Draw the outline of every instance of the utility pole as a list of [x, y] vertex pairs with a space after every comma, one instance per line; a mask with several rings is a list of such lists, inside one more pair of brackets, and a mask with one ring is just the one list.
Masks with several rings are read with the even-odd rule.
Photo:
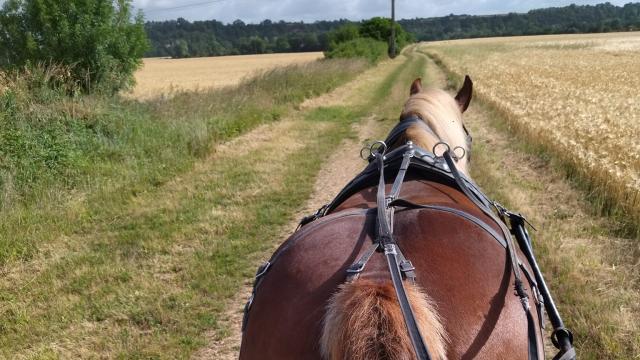
[[389, 55], [392, 59], [396, 57], [396, 44], [395, 23], [395, 0], [391, 0], [391, 34], [389, 46]]

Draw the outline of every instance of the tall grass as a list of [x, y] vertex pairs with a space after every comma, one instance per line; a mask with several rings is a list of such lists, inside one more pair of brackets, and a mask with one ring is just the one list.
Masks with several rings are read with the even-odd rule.
[[[555, 162], [575, 185], [583, 190], [596, 212], [616, 220], [619, 235], [640, 239], [640, 192], [634, 179], [617, 173], [632, 173], [635, 159], [638, 155], [634, 152], [635, 144], [629, 143], [629, 139], [619, 137], [620, 132], [631, 134], [635, 131], [635, 124], [627, 119], [617, 118], [619, 110], [603, 102], [600, 107], [610, 112], [604, 117], [614, 119], [605, 121], [607, 127], [603, 127], [598, 130], [598, 136], [589, 141], [583, 141], [575, 136], [588, 137], [579, 131], [568, 131], [562, 129], [564, 136], [559, 137], [556, 130], [560, 121], [549, 116], [547, 127], [533, 126], [523, 113], [531, 110], [535, 105], [526, 104], [520, 109], [507, 105], [493, 94], [490, 86], [478, 87], [474, 95], [490, 107], [504, 119], [509, 130], [523, 140], [532, 152]], [[460, 78], [460, 61], [457, 57], [458, 53], [447, 54], [445, 59], [440, 52], [431, 50], [427, 52], [451, 77]], [[554, 106], [563, 108], [569, 117], [567, 123], [586, 121], [581, 117], [570, 118], [575, 104], [565, 99], [558, 99]], [[490, 47], [464, 49], [463, 51], [476, 55], [476, 60], [480, 62], [494, 52]], [[588, 88], [599, 81], [588, 79], [585, 84], [579, 83], [585, 79], [567, 79], [568, 89], [580, 86]], [[536, 106], [537, 113], [545, 111], [553, 103]], [[595, 126], [601, 115], [599, 112], [588, 119]], [[615, 92], [615, 85], [607, 95], [609, 99], [615, 96], [624, 96]], [[593, 156], [587, 157], [583, 154], [596, 154], [594, 161]], [[635, 249], [636, 257], [640, 257], [640, 252]], [[513, 80], [513, 83], [531, 85]], [[512, 79], [514, 75], [510, 74], [506, 79]], [[567, 146], [571, 142], [575, 146]]]
[[79, 221], [86, 217], [112, 216], [120, 205], [132, 201], [132, 196], [158, 186], [190, 168], [195, 160], [208, 154], [212, 145], [238, 135], [260, 124], [277, 120], [293, 109], [306, 98], [326, 92], [345, 82], [367, 67], [366, 62], [355, 60], [326, 60], [268, 71], [246, 80], [239, 86], [203, 92], [183, 92], [170, 99], [159, 98], [143, 103], [125, 99], [97, 95], [75, 96], [74, 85], [66, 81], [64, 70], [38, 67], [25, 72], [2, 75], [0, 92], [0, 264], [30, 258], [41, 245], [77, 230]]
[[[575, 332], [578, 355], [586, 359], [631, 359], [638, 355], [640, 333], [633, 323], [638, 317], [637, 297], [640, 275], [637, 239], [616, 237], [622, 232], [627, 233], [630, 228], [630, 220], [606, 209], [601, 202], [606, 192], [606, 188], [594, 189], [588, 174], [576, 172], [569, 157], [555, 149], [552, 142], [543, 143], [543, 138], [538, 137], [519, 122], [512, 113], [481, 92], [474, 94], [479, 101], [475, 111], [483, 120], [470, 123], [471, 129], [486, 133], [498, 130], [511, 137], [508, 146], [495, 145], [495, 140], [475, 144], [473, 175], [488, 193], [507, 206], [523, 212], [541, 229], [534, 234], [534, 244], [541, 266], [567, 324]], [[445, 72], [451, 87], [456, 88], [461, 84], [462, 76], [447, 67], [447, 62], [432, 53], [431, 56]], [[530, 162], [530, 172], [505, 167], [503, 158], [509, 158], [506, 162]], [[571, 192], [569, 186], [563, 187], [562, 175], [583, 191]], [[609, 217], [587, 216], [588, 210], [595, 209]]]

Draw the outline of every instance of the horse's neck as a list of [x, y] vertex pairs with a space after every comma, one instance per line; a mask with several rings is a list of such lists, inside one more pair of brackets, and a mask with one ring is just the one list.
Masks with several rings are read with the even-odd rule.
[[405, 141], [411, 141], [416, 145], [428, 151], [432, 151], [434, 147], [440, 140], [435, 134], [435, 132], [430, 132], [418, 125], [408, 127], [404, 135]]
[[[425, 123], [431, 130], [431, 132], [418, 125], [411, 126], [405, 131], [404, 138], [404, 142], [409, 141], [413, 142], [415, 145], [429, 151], [433, 152], [436, 145], [440, 142], [450, 143], [445, 139], [438, 137], [438, 129], [435, 129], [426, 122]], [[458, 170], [468, 176], [469, 176], [466, 156], [457, 162]], [[452, 148], [456, 146], [455, 144], [449, 144]], [[420, 114], [414, 114], [421, 117]]]

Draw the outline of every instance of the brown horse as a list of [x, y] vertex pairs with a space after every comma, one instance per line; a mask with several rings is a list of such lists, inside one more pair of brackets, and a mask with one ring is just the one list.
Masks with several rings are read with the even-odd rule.
[[[274, 256], [266, 273], [261, 276], [246, 318], [240, 354], [240, 359], [374, 359], [411, 360], [416, 358], [390, 277], [389, 269], [383, 255], [374, 254], [357, 280], [346, 282], [346, 270], [367, 251], [376, 234], [376, 186], [368, 186], [354, 193], [324, 216], [304, 226], [283, 243]], [[406, 283], [405, 287], [422, 336], [432, 359], [528, 359], [528, 343], [527, 320], [520, 300], [513, 292], [514, 272], [503, 242], [494, 234], [500, 234], [500, 227], [459, 190], [447, 184], [409, 173], [400, 192], [401, 197], [415, 203], [439, 206], [453, 211], [443, 211], [436, 208], [407, 209], [395, 211], [394, 234], [398, 246], [415, 267], [416, 285]], [[467, 81], [455, 98], [440, 89], [423, 89], [419, 78], [412, 85], [400, 122], [410, 117], [419, 117], [427, 126], [410, 126], [390, 148], [398, 147], [409, 141], [424, 149], [432, 150], [439, 141], [469, 152], [462, 116], [471, 98], [471, 82]], [[538, 308], [531, 306], [535, 322], [538, 358], [544, 358]], [[457, 161], [457, 168], [467, 176], [468, 155]], [[458, 213], [467, 214], [488, 226], [481, 227]], [[526, 286], [529, 299], [535, 299], [530, 286]], [[524, 261], [523, 268], [526, 272], [530, 265]]]

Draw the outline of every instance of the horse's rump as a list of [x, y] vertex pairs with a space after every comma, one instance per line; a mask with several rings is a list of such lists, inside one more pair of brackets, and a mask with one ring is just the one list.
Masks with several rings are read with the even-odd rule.
[[[395, 235], [398, 245], [415, 266], [418, 287], [432, 299], [448, 335], [447, 354], [448, 358], [525, 358], [527, 351], [527, 324], [521, 305], [512, 290], [513, 276], [503, 245], [481, 226], [453, 212], [432, 209], [398, 210], [395, 217]], [[345, 281], [346, 270], [370, 245], [374, 236], [375, 211], [362, 209], [340, 211], [311, 223], [295, 234], [282, 245], [267, 275], [263, 278], [251, 308], [242, 346], [241, 358], [320, 359], [320, 343], [327, 306]], [[403, 189], [409, 192], [417, 191], [423, 197], [438, 198], [438, 204], [472, 214], [478, 214], [457, 190], [423, 182], [409, 181]], [[381, 254], [374, 254], [356, 284], [389, 284], [389, 273], [386, 262]], [[354, 196], [353, 203], [365, 208], [368, 189]], [[252, 328], [252, 324], [269, 324], [268, 334], [259, 332], [260, 325]], [[478, 219], [489, 222], [479, 214]], [[522, 350], [514, 354], [514, 349]]]

